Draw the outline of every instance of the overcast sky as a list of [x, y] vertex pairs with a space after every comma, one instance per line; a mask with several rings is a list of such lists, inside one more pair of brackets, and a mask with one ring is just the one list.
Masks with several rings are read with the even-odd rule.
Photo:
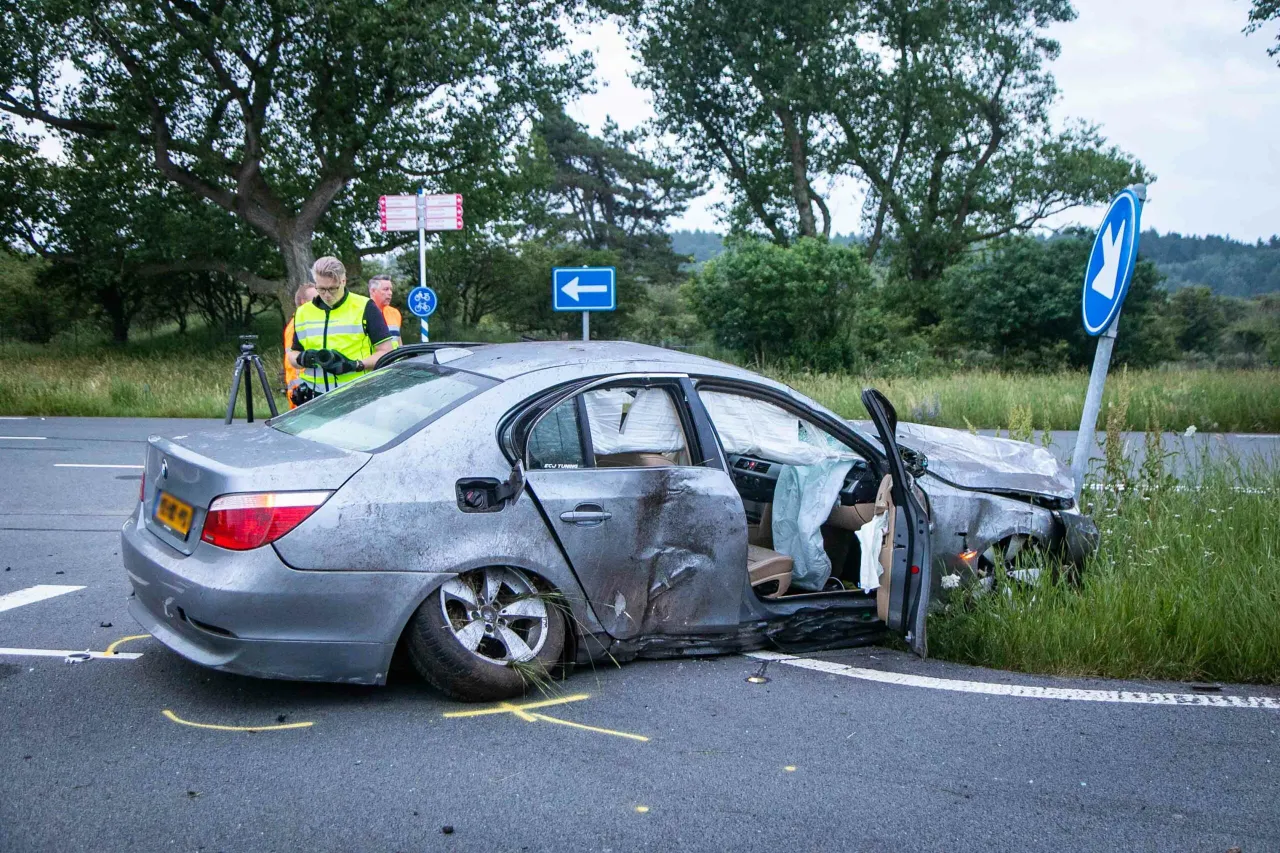
[[[1250, 241], [1280, 233], [1280, 68], [1265, 50], [1275, 43], [1275, 26], [1249, 36], [1242, 34], [1250, 4], [1245, 0], [1075, 0], [1078, 19], [1050, 30], [1063, 49], [1053, 68], [1061, 93], [1054, 118], [1082, 118], [1100, 125], [1104, 136], [1141, 160], [1157, 176], [1143, 214], [1143, 226], [1189, 234], [1224, 234]], [[606, 23], [577, 38], [578, 47], [595, 49], [598, 92], [571, 105], [569, 113], [597, 131], [608, 115], [624, 127], [634, 126], [653, 116], [647, 95], [628, 81], [635, 64], [615, 24]], [[836, 232], [858, 231], [861, 199], [850, 186], [836, 186], [829, 200]], [[674, 227], [724, 230], [711, 207], [723, 194], [714, 191], [693, 205]], [[1095, 225], [1102, 211], [1083, 209], [1065, 214], [1055, 225], [1077, 222]]]

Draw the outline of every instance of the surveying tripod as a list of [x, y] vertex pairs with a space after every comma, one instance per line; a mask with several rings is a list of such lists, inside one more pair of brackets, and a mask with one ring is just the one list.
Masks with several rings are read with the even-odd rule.
[[225, 423], [231, 425], [240, 388], [244, 387], [247, 422], [252, 423], [254, 419], [252, 374], [247, 372], [250, 366], [256, 371], [272, 417], [278, 416], [278, 412], [261, 359], [254, 351], [257, 335], [240, 335], [240, 352], [234, 368], [228, 405], [226, 410]]

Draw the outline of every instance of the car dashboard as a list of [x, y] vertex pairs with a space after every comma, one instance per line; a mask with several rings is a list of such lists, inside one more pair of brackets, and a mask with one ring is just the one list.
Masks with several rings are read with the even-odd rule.
[[[728, 456], [732, 479], [744, 500], [760, 503], [769, 503], [773, 501], [779, 475], [785, 466], [779, 463], [748, 455], [733, 455]], [[840, 505], [849, 506], [874, 502], [880, 480], [865, 460], [856, 459], [846, 477], [839, 498]]]

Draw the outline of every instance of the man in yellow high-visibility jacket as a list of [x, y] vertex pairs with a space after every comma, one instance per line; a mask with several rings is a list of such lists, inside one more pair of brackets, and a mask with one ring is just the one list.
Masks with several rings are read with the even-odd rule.
[[380, 309], [387, 324], [389, 331], [394, 339], [394, 347], [398, 347], [403, 343], [401, 329], [402, 316], [398, 309], [390, 304], [393, 293], [393, 282], [390, 276], [385, 274], [379, 274], [372, 277], [369, 281], [368, 286], [370, 298]]
[[394, 342], [381, 313], [371, 299], [346, 291], [346, 269], [336, 257], [322, 257], [312, 267], [317, 293], [316, 297], [298, 308], [294, 318], [294, 336], [289, 357], [293, 365], [302, 369], [303, 384], [314, 395], [336, 389], [374, 367], [381, 356], [393, 348]]
[[[297, 404], [293, 400], [293, 393], [296, 386], [301, 383], [301, 369], [294, 366], [290, 358], [294, 334], [294, 318], [291, 317], [285, 327], [283, 336], [284, 344], [284, 374], [286, 393], [289, 399], [290, 408], [295, 408]], [[295, 310], [316, 297], [317, 293], [314, 282], [308, 282], [295, 290]]]

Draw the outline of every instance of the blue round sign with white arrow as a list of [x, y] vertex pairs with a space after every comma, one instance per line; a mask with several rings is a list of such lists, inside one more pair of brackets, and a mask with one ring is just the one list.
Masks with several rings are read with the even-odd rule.
[[437, 295], [431, 288], [424, 286], [418, 286], [410, 290], [406, 298], [408, 308], [415, 315], [424, 318], [430, 316], [437, 308]]
[[1089, 335], [1098, 336], [1107, 330], [1119, 312], [1130, 285], [1137, 257], [1139, 227], [1142, 201], [1132, 188], [1122, 191], [1114, 198], [1097, 233], [1086, 271], [1082, 301], [1083, 326]]

